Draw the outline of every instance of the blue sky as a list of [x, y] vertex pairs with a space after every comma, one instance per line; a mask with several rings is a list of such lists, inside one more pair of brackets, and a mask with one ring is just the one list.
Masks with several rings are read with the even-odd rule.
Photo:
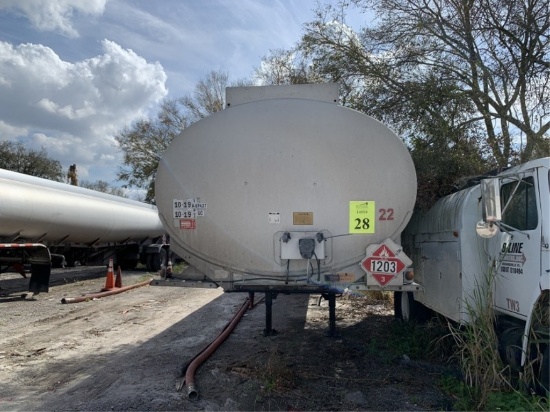
[[[117, 148], [113, 135], [137, 119], [156, 113], [157, 104], [165, 97], [180, 97], [191, 93], [196, 83], [211, 70], [225, 70], [232, 80], [251, 78], [253, 70], [271, 49], [290, 48], [300, 39], [303, 24], [313, 19], [316, 0], [20, 0], [0, 0], [0, 139], [23, 142], [28, 148], [39, 149], [45, 147], [50, 157], [60, 161], [65, 171], [70, 164], [77, 163], [79, 179], [91, 181], [103, 180], [117, 186], [116, 173], [121, 163], [122, 154]], [[363, 26], [367, 18], [362, 13], [348, 14], [348, 23], [355, 28]], [[323, 0], [321, 4], [336, 4], [338, 0]]]

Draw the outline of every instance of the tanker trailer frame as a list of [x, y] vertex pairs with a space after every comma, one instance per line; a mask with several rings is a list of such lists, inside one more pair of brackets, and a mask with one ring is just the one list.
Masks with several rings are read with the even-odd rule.
[[51, 270], [51, 258], [49, 250], [45, 245], [38, 243], [0, 243], [0, 273], [10, 271], [14, 271], [26, 278], [24, 265], [30, 264], [31, 268], [31, 276], [29, 280], [29, 291], [36, 295], [42, 292], [47, 292], [48, 288]]
[[47, 292], [52, 263], [62, 267], [64, 260], [72, 267], [78, 262], [84, 264], [94, 261], [105, 265], [110, 257], [121, 267], [134, 268], [138, 262], [144, 263], [148, 270], [159, 270], [162, 256], [166, 254], [167, 245], [164, 229], [160, 221], [156, 207], [129, 199], [49, 180], [0, 169], [0, 266], [3, 272], [11, 268], [25, 276], [25, 265], [31, 265], [31, 275], [29, 290], [34, 293]]
[[154, 238], [136, 239], [130, 239], [119, 242], [111, 242], [99, 243], [95, 242], [87, 244], [83, 243], [67, 243], [63, 242], [55, 244], [48, 243], [48, 248], [51, 254], [52, 267], [73, 267], [77, 265], [107, 264], [109, 259], [113, 259], [114, 266], [119, 267], [124, 270], [134, 270], [139, 262], [146, 267], [148, 271], [156, 271], [160, 270], [162, 261], [167, 254], [168, 246], [165, 235]]
[[401, 233], [411, 216], [416, 198], [416, 174], [409, 152], [399, 137], [380, 122], [359, 112], [339, 106], [339, 84], [309, 84], [286, 86], [240, 87], [226, 89], [226, 108], [191, 125], [172, 141], [160, 160], [155, 180], [157, 205], [162, 223], [171, 238], [171, 249], [190, 265], [179, 275], [153, 280], [152, 285], [204, 287], [221, 287], [227, 292], [266, 293], [266, 335], [271, 333], [271, 301], [279, 294], [301, 293], [322, 295], [329, 300], [330, 334], [334, 336], [335, 296], [345, 291], [358, 293], [371, 290], [419, 291], [420, 285], [414, 282], [409, 260], [400, 246]]

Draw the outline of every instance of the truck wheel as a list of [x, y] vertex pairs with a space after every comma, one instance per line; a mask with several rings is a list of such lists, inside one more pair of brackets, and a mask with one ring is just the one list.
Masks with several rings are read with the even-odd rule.
[[550, 370], [549, 345], [547, 345], [543, 353], [541, 362], [539, 366], [538, 377], [537, 381], [538, 385], [537, 392], [542, 396], [548, 398], [550, 395]]
[[166, 257], [166, 253], [167, 253], [165, 249], [160, 249], [158, 253], [152, 253], [147, 255], [147, 264], [146, 266], [148, 271], [153, 272], [157, 272], [162, 268], [160, 267], [164, 264]]
[[499, 335], [498, 346], [499, 353], [504, 363], [510, 365], [511, 370], [518, 373], [521, 369], [522, 343], [523, 329], [519, 327], [510, 327], [501, 331], [497, 330], [497, 334]]

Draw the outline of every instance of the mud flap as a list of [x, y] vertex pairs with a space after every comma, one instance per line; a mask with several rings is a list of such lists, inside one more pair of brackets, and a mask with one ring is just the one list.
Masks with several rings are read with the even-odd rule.
[[42, 292], [49, 292], [49, 283], [51, 271], [51, 263], [46, 264], [31, 264], [31, 275], [29, 285], [29, 291], [35, 294]]

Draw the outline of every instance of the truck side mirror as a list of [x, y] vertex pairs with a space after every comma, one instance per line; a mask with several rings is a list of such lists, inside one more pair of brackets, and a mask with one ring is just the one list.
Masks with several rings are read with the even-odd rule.
[[484, 221], [489, 222], [498, 222], [502, 220], [502, 214], [500, 198], [500, 180], [497, 178], [492, 178], [490, 179], [485, 179], [481, 181], [481, 190], [483, 210], [485, 215], [484, 217]]
[[502, 221], [502, 213], [500, 199], [500, 182], [498, 178], [492, 178], [490, 179], [485, 179], [481, 181], [482, 208], [483, 208], [484, 219], [477, 223], [476, 227], [476, 231], [479, 236], [483, 238], [491, 238], [499, 231], [496, 223]]

